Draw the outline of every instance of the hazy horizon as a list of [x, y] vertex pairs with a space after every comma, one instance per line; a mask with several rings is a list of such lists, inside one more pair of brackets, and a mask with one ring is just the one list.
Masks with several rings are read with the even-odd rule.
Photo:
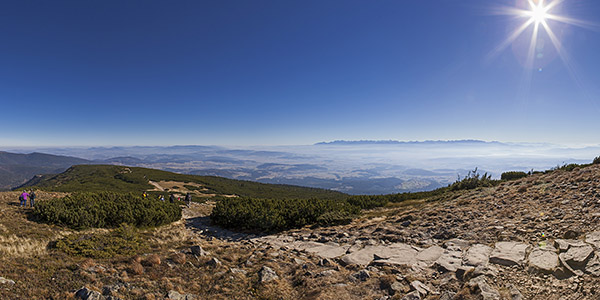
[[429, 190], [448, 185], [456, 180], [458, 176], [465, 176], [476, 167], [481, 174], [488, 173], [495, 179], [500, 178], [501, 173], [509, 171], [542, 171], [573, 163], [589, 163], [596, 157], [600, 156], [600, 145], [575, 148], [546, 144], [488, 142], [468, 140], [461, 141], [410, 142], [404, 143], [386, 142], [336, 142], [327, 144], [262, 146], [248, 147], [241, 146], [233, 147], [194, 145], [166, 146], [76, 147], [44, 147], [12, 150], [19, 153], [37, 152], [88, 159], [91, 164], [110, 164], [143, 167], [187, 174], [216, 176], [269, 183], [280, 183], [331, 189], [353, 194], [380, 194]]
[[369, 139], [347, 140], [335, 139], [326, 141], [315, 141], [310, 143], [272, 144], [198, 144], [191, 143], [189, 144], [89, 144], [69, 144], [65, 145], [51, 144], [40, 144], [22, 145], [0, 144], [0, 151], [19, 150], [32, 150], [48, 148], [103, 148], [126, 147], [181, 147], [192, 146], [221, 147], [234, 148], [239, 147], [250, 148], [271, 147], [312, 146], [320, 144], [332, 144], [338, 142], [347, 142], [351, 143], [372, 142], [376, 143], [383, 142], [414, 143], [439, 142], [441, 143], [448, 142], [453, 142], [474, 141], [488, 143], [517, 144], [523, 145], [527, 144], [534, 145], [541, 145], [559, 147], [580, 148], [600, 146], [600, 143], [583, 142], [579, 143], [556, 143], [545, 141], [539, 141], [535, 142], [529, 141], [509, 141], [493, 140], [471, 139], [437, 139], [415, 140], [403, 140], [387, 139], [375, 140]]

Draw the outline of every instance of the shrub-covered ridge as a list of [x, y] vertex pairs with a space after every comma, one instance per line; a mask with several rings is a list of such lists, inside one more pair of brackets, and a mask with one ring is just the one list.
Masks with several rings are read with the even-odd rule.
[[98, 193], [77, 193], [64, 197], [38, 203], [34, 211], [34, 216], [45, 222], [67, 226], [75, 229], [96, 228], [113, 228], [125, 223], [139, 227], [151, 227], [170, 223], [181, 219], [181, 210], [178, 204], [159, 201], [148, 198], [144, 199], [132, 194], [123, 194], [108, 192]]
[[211, 217], [213, 222], [224, 227], [230, 228], [265, 231], [285, 230], [291, 228], [298, 228], [307, 225], [317, 224], [322, 225], [335, 225], [350, 222], [353, 216], [357, 215], [360, 209], [343, 200], [317, 199], [267, 199], [245, 198], [228, 198], [218, 202], [212, 212]]

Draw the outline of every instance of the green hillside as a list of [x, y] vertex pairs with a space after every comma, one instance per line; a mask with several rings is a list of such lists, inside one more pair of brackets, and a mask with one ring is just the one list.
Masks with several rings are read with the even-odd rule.
[[76, 165], [57, 175], [50, 175], [35, 178], [19, 188], [35, 187], [45, 191], [68, 192], [98, 192], [102, 191], [121, 192], [140, 192], [153, 189], [153, 186], [148, 182], [172, 181], [184, 183], [192, 183], [201, 185], [208, 190], [204, 192], [220, 195], [235, 195], [243, 197], [264, 198], [284, 198], [305, 199], [310, 198], [333, 199], [345, 199], [348, 195], [338, 192], [329, 190], [288, 185], [268, 184], [230, 179], [212, 176], [202, 176], [181, 174], [147, 168], [106, 165]]

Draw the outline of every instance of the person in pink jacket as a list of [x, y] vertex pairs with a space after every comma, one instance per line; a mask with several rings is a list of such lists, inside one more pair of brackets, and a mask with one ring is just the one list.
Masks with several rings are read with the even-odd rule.
[[29, 195], [26, 191], [22, 191], [24, 192], [20, 195], [19, 199], [20, 201], [20, 206], [23, 207], [27, 206], [26, 205], [27, 200], [29, 196]]

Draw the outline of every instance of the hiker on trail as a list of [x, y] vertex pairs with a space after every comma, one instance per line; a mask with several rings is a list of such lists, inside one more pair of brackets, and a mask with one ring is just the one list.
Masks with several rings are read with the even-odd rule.
[[165, 201], [165, 199], [163, 195], [160, 195], [159, 200], [163, 202]]
[[26, 206], [27, 198], [28, 196], [29, 198], [29, 194], [24, 190], [20, 196], [19, 198], [20, 202], [20, 207], [24, 207]]
[[30, 207], [33, 208], [34, 206], [34, 201], [36, 197], [35, 191], [32, 190], [32, 191], [29, 197], [30, 197]]
[[192, 197], [190, 193], [188, 192], [185, 197], [185, 201], [187, 205], [188, 209], [189, 208], [192, 200]]
[[142, 195], [143, 199], [146, 199], [147, 197], [147, 195], [145, 191], [144, 191]]
[[170, 203], [175, 203], [175, 198], [173, 194], [171, 194], [169, 198]]

